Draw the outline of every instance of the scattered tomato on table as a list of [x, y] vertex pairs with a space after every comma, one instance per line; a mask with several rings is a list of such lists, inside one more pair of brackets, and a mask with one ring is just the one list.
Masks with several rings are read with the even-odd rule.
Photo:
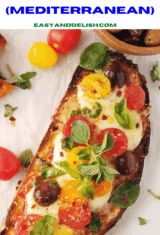
[[0, 180], [6, 181], [11, 179], [15, 175], [19, 172], [20, 168], [20, 162], [18, 158], [14, 153], [7, 149], [2, 147], [0, 147]]
[[79, 29], [61, 29], [59, 30], [55, 29], [51, 29], [48, 34], [47, 41], [48, 43], [56, 52], [61, 53], [68, 52], [75, 48], [77, 45], [79, 41], [81, 33], [81, 30]]
[[57, 55], [55, 51], [47, 44], [42, 42], [35, 42], [30, 49], [29, 53], [28, 54], [28, 58], [31, 63], [36, 66], [42, 68], [46, 68], [51, 67], [56, 63], [57, 59]]

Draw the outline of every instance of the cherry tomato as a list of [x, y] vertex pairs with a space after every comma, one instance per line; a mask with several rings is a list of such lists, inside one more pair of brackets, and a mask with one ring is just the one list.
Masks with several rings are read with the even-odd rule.
[[91, 218], [91, 213], [90, 209], [88, 205], [84, 205], [81, 207], [74, 206], [61, 209], [59, 211], [60, 224], [64, 224], [70, 227], [71, 228], [76, 229], [80, 229], [87, 225], [90, 222]]
[[14, 175], [18, 173], [20, 169], [20, 162], [17, 156], [9, 150], [2, 147], [0, 147], [0, 180], [6, 181], [11, 179]]
[[34, 228], [35, 224], [42, 218], [42, 216], [35, 214], [31, 215], [26, 215], [21, 217], [16, 221], [14, 229], [15, 233], [15, 235], [28, 235], [30, 231]]
[[48, 34], [47, 41], [48, 43], [56, 52], [61, 53], [67, 52], [75, 48], [78, 43], [79, 39], [80, 39], [81, 31], [80, 29], [68, 29], [70, 30], [64, 29], [51, 29]]
[[107, 132], [113, 137], [114, 141], [114, 145], [112, 149], [108, 151], [107, 150], [104, 154], [109, 157], [117, 157], [119, 156], [127, 150], [128, 145], [128, 141], [127, 137], [123, 131], [119, 129], [115, 128], [106, 128], [108, 129], [100, 130], [102, 131], [98, 134], [97, 139], [97, 143], [101, 143], [103, 140], [105, 133]]
[[92, 134], [92, 126], [88, 120], [88, 119], [82, 116], [77, 116], [79, 115], [75, 116], [69, 119], [67, 123], [66, 123], [62, 132], [63, 134], [63, 138], [65, 139], [71, 135], [71, 130], [73, 122], [78, 121], [76, 120], [81, 120], [87, 123], [89, 127], [90, 131], [90, 138]]
[[46, 68], [51, 67], [56, 63], [57, 59], [57, 55], [56, 53], [48, 44], [40, 42], [35, 42], [30, 49], [29, 53], [28, 54], [28, 58], [31, 63], [36, 66], [42, 68]]
[[144, 90], [140, 87], [136, 85], [132, 85], [130, 86], [125, 90], [124, 97], [128, 98], [127, 99], [127, 107], [131, 110], [138, 110], [142, 108], [144, 106], [145, 102], [145, 94]]

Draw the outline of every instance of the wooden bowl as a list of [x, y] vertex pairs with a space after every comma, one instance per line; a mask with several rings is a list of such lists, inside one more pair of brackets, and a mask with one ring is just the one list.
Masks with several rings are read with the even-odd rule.
[[124, 42], [120, 40], [115, 37], [109, 32], [105, 29], [99, 30], [94, 30], [99, 37], [105, 42], [107, 46], [111, 47], [120, 52], [133, 55], [150, 55], [159, 54], [160, 52], [160, 46], [152, 47], [141, 47], [132, 45]]

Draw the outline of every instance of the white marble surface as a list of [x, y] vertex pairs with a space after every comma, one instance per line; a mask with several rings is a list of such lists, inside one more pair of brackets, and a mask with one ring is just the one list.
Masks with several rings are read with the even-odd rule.
[[[24, 149], [31, 148], [34, 154], [35, 154], [40, 142], [46, 131], [50, 122], [50, 118], [53, 114], [65, 92], [72, 77], [72, 75], [79, 61], [79, 58], [84, 48], [94, 42], [101, 41], [95, 33], [91, 30], [83, 30], [79, 44], [73, 51], [59, 57], [58, 61], [53, 68], [44, 70], [37, 68], [30, 64], [27, 58], [27, 54], [32, 44], [38, 41], [46, 42], [47, 38], [48, 30], [1, 30], [0, 33], [4, 35], [8, 42], [7, 46], [0, 52], [0, 70], [9, 78], [9, 74], [6, 68], [6, 64], [9, 64], [18, 75], [33, 70], [37, 72], [37, 76], [31, 79], [32, 86], [31, 90], [24, 90], [16, 88], [0, 100], [0, 145], [11, 150], [18, 156]], [[133, 206], [127, 209], [121, 220], [117, 224], [114, 228], [107, 233], [109, 235], [144, 235], [149, 234], [160, 235], [160, 201], [156, 199], [146, 191], [149, 189], [153, 190], [156, 194], [160, 195], [160, 146], [159, 142], [160, 136], [160, 91], [158, 88], [160, 81], [152, 83], [149, 73], [150, 67], [160, 60], [160, 55], [146, 56], [136, 56], [126, 55], [128, 59], [132, 59], [134, 63], [138, 64], [140, 72], [145, 75], [150, 94], [151, 104], [153, 108], [150, 116], [152, 132], [150, 146], [150, 151], [146, 159], [141, 184], [141, 190], [139, 198]], [[21, 170], [12, 180], [5, 182], [0, 181], [0, 225], [13, 198], [18, 180], [21, 180], [25, 170]], [[9, 104], [14, 107], [18, 105], [18, 109], [13, 113], [16, 120], [16, 125], [12, 127], [8, 118], [4, 118], [4, 105]], [[149, 222], [144, 226], [139, 225], [138, 217], [143, 217]]]

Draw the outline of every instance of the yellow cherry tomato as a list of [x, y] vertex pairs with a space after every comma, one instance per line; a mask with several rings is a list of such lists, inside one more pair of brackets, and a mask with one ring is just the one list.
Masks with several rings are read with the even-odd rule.
[[40, 42], [35, 42], [30, 49], [29, 53], [28, 54], [28, 58], [31, 63], [38, 67], [42, 68], [46, 68], [51, 67], [56, 63], [57, 59], [57, 55], [56, 53], [48, 44]]
[[74, 234], [66, 230], [61, 230], [59, 231], [54, 233], [54, 235], [74, 235]]
[[79, 159], [78, 155], [77, 155], [79, 151], [87, 147], [82, 146], [79, 146], [72, 149], [72, 150], [68, 152], [67, 157], [67, 161], [71, 168], [78, 171], [76, 168], [79, 164], [86, 162], [86, 161], [79, 160]]
[[111, 92], [111, 84], [108, 78], [104, 75], [100, 73], [94, 73], [96, 74], [91, 74], [85, 77], [84, 78], [80, 85], [80, 87], [85, 93], [88, 98], [93, 99], [99, 99], [104, 97], [109, 93]]

